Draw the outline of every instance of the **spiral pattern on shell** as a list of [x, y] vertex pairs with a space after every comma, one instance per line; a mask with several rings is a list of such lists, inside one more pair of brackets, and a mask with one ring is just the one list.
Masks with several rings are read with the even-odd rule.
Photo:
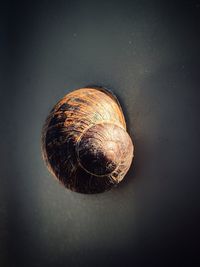
[[120, 104], [114, 95], [107, 90], [94, 88], [82, 88], [71, 92], [65, 96], [54, 106], [46, 120], [42, 133], [42, 151], [43, 157], [51, 173], [59, 179], [65, 186], [73, 191], [84, 193], [99, 193], [110, 189], [121, 181], [130, 167], [133, 156], [133, 145], [130, 137], [126, 131], [126, 125], [123, 113]]

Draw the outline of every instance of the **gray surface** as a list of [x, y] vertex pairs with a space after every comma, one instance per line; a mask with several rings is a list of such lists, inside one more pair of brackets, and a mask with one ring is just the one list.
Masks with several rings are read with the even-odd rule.
[[[199, 176], [200, 171], [199, 156], [199, 51], [198, 24], [199, 6], [198, 1], [186, 1], [181, 5], [177, 2], [172, 5], [163, 2], [141, 1], [124, 2], [68, 1], [50, 3], [46, 1], [41, 4], [17, 4], [7, 5], [5, 19], [5, 44], [3, 52], [4, 66], [3, 89], [1, 93], [3, 117], [1, 127], [2, 159], [0, 195], [1, 199], [1, 258], [5, 266], [102, 266], [121, 265], [152, 266], [177, 265], [180, 261], [191, 266], [199, 262], [198, 255]], [[71, 192], [62, 187], [48, 172], [41, 158], [40, 143], [41, 128], [49, 111], [58, 100], [71, 90], [91, 84], [108, 86], [118, 96], [126, 115], [129, 132], [135, 144], [135, 161], [124, 181], [118, 188], [106, 193], [95, 195], [83, 195]]]

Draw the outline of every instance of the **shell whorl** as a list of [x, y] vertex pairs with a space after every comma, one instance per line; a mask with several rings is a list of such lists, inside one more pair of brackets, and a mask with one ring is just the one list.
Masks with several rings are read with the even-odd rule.
[[130, 167], [133, 155], [133, 147], [132, 142], [126, 130], [126, 125], [123, 113], [117, 100], [109, 92], [91, 88], [83, 88], [74, 91], [68, 94], [55, 105], [47, 119], [44, 126], [42, 136], [42, 146], [43, 156], [49, 169], [66, 187], [78, 192], [85, 193], [95, 193], [102, 192], [109, 189], [115, 184], [122, 180], [124, 176]]

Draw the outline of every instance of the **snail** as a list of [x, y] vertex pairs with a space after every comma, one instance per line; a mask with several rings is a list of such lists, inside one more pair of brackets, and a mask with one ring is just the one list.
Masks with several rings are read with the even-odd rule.
[[126, 124], [122, 109], [115, 95], [106, 89], [97, 87], [91, 88], [83, 88], [74, 90], [66, 95], [54, 106], [46, 120], [42, 132], [42, 154], [45, 161], [50, 172], [67, 188], [80, 193], [98, 193], [106, 191], [110, 189], [121, 181], [130, 167], [133, 157], [133, 151], [134, 149], [132, 141], [126, 130]]

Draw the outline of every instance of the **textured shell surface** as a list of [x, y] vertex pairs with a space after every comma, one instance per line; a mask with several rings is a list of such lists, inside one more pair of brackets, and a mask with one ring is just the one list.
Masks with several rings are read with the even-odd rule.
[[132, 141], [126, 130], [126, 126], [125, 119], [120, 104], [114, 95], [107, 90], [94, 88], [82, 88], [71, 92], [65, 96], [54, 106], [46, 120], [42, 133], [42, 154], [48, 168], [53, 175], [68, 188], [74, 191], [82, 193], [96, 193], [103, 192], [110, 189], [121, 181], [127, 172], [131, 164], [133, 156], [133, 146]]

